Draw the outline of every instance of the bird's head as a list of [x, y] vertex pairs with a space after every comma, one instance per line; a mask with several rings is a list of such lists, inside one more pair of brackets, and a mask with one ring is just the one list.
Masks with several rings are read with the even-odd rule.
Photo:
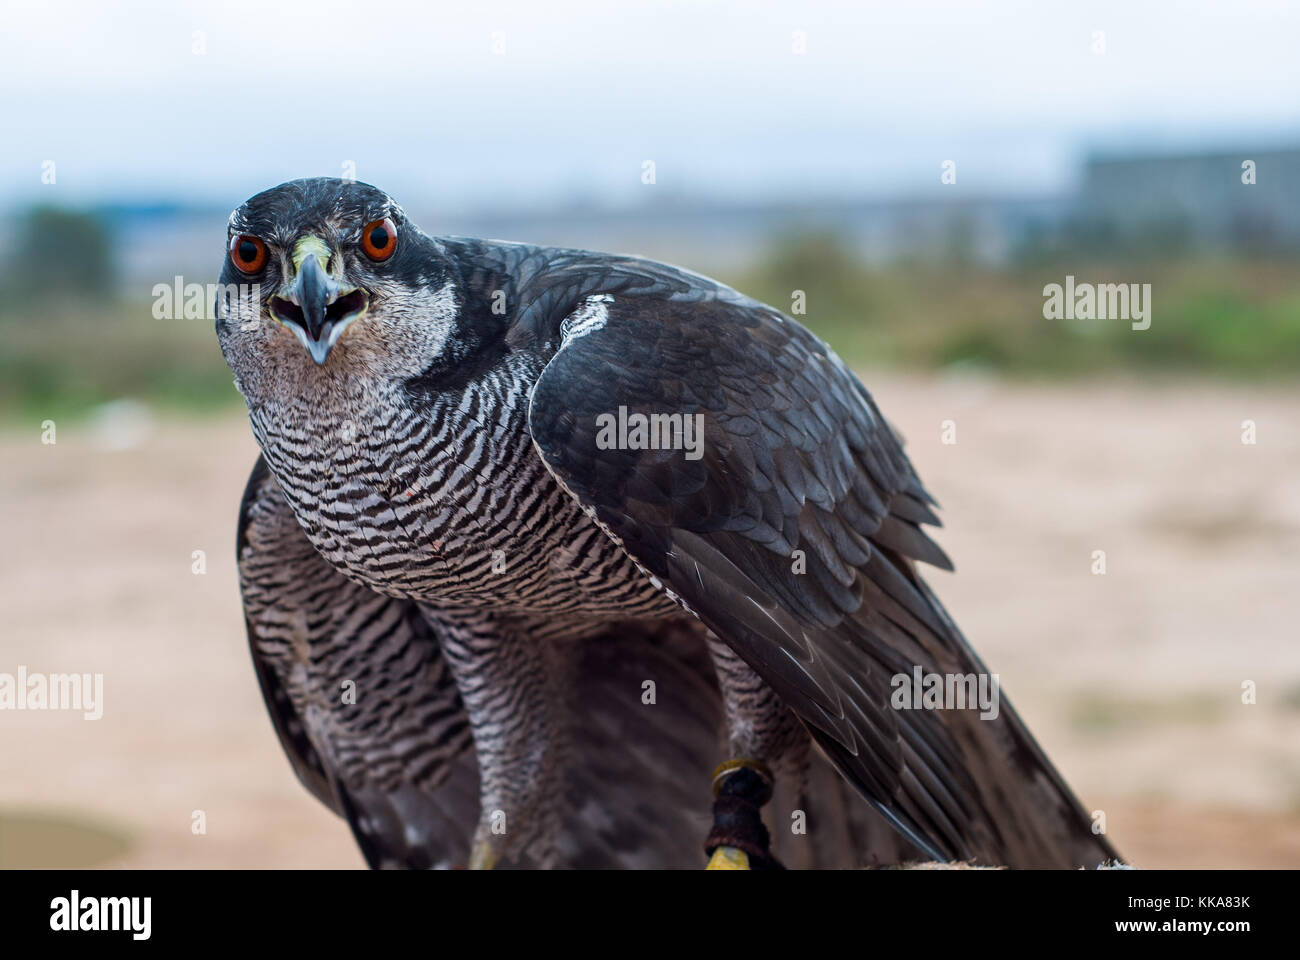
[[215, 323], [222, 351], [249, 403], [271, 400], [276, 392], [299, 392], [310, 384], [394, 380], [415, 375], [441, 353], [454, 330], [456, 303], [447, 262], [438, 243], [417, 230], [389, 196], [368, 184], [327, 177], [287, 182], [252, 197], [231, 214]]

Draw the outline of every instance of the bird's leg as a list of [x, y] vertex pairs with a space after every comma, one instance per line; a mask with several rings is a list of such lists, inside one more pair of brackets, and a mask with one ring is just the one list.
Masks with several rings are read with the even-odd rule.
[[712, 827], [705, 841], [705, 851], [710, 857], [706, 870], [741, 870], [782, 867], [771, 854], [769, 833], [763, 821], [761, 809], [772, 798], [773, 778], [765, 764], [748, 758], [729, 760], [717, 768], [713, 774], [714, 797]]
[[481, 808], [468, 866], [472, 869], [492, 869], [509, 853], [514, 856], [526, 853], [538, 865], [548, 865], [553, 856], [560, 815], [559, 752], [562, 744], [552, 666], [546, 644], [515, 625], [503, 623], [488, 614], [453, 615], [425, 609], [425, 616], [436, 624], [440, 640], [468, 716], [476, 750], [480, 779]]
[[771, 800], [775, 781], [774, 772], [801, 780], [807, 778], [808, 740], [806, 732], [769, 686], [728, 647], [710, 634], [709, 648], [719, 680], [727, 721], [730, 759], [716, 769], [713, 776], [713, 826], [705, 842], [705, 853], [710, 857], [707, 869], [778, 869], [782, 867], [770, 850], [770, 837], [762, 816], [762, 808]]

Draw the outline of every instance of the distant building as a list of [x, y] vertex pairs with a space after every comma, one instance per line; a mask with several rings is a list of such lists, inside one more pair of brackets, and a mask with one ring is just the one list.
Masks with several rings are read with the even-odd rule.
[[[1120, 239], [1135, 242], [1167, 242], [1189, 247], [1239, 250], [1300, 247], [1300, 150], [1244, 151], [1210, 154], [1092, 157], [1087, 160], [1080, 191], [1072, 206], [1071, 219], [1076, 228], [1110, 233]], [[1243, 174], [1253, 173], [1254, 184], [1243, 183]], [[1253, 163], [1253, 171], [1247, 171], [1246, 161]]]

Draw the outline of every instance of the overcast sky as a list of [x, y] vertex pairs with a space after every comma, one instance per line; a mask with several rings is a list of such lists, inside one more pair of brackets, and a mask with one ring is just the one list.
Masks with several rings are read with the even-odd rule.
[[[975, 192], [1047, 192], [1068, 184], [1083, 149], [1100, 147], [1154, 149], [1300, 143], [1300, 20], [1295, 5], [1273, 2], [940, 2], [636, 3], [553, 0], [532, 3], [268, 2], [145, 2], [4, 2], [4, 55], [0, 57], [0, 207], [45, 198], [71, 203], [176, 198], [230, 206], [262, 188], [299, 175], [336, 175], [352, 160], [358, 177], [427, 207], [542, 206], [565, 200], [636, 203], [644, 160], [655, 161], [656, 188], [692, 197], [749, 199], [923, 192], [938, 188], [941, 161], [956, 160], [959, 185]], [[55, 160], [56, 184], [41, 184], [45, 160]], [[1094, 31], [1104, 31], [1105, 54], [1093, 53]], [[796, 30], [806, 34], [806, 54], [794, 53]]]

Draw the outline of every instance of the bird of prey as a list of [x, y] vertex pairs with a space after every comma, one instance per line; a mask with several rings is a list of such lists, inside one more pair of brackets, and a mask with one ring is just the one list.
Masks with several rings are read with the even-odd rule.
[[938, 522], [933, 501], [865, 387], [826, 344], [788, 316], [706, 277], [637, 257], [423, 234], [384, 191], [362, 183], [325, 178], [290, 181], [253, 197], [231, 214], [215, 326], [262, 452], [241, 502], [237, 561], [255, 669], [277, 733], [302, 783], [348, 821], [371, 867], [626, 866], [744, 869], [960, 861], [1017, 867], [1093, 867], [1116, 856], [1007, 702], [993, 716], [971, 703], [899, 703], [899, 677], [988, 678], [988, 672], [917, 572], [917, 562], [951, 568], [921, 526]]

